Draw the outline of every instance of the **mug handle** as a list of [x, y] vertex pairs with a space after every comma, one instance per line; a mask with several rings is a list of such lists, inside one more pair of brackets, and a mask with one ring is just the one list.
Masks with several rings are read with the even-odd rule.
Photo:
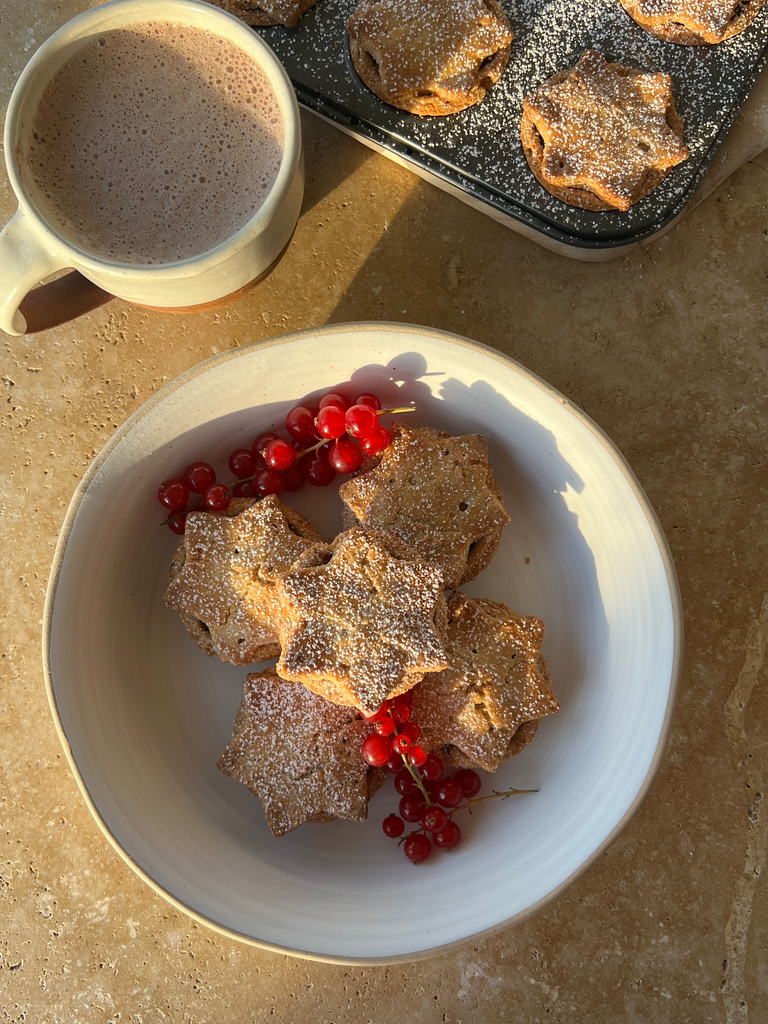
[[16, 213], [0, 233], [0, 328], [8, 334], [17, 336], [45, 330], [67, 322], [110, 301], [113, 296], [74, 271], [52, 282], [35, 288], [43, 278], [66, 267], [61, 258], [45, 248], [31, 229], [27, 217], [19, 208]]

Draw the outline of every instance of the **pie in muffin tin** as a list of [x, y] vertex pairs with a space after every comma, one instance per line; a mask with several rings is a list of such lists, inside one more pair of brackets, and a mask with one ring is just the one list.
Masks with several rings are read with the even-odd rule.
[[[716, 45], [676, 45], [657, 38], [634, 21], [618, 0], [596, 0], [588, 5], [562, 0], [542, 5], [535, 0], [497, 0], [507, 16], [513, 36], [505, 72], [480, 102], [447, 116], [420, 116], [394, 107], [375, 95], [356, 71], [351, 58], [347, 22], [358, 6], [358, 0], [318, 0], [290, 30], [279, 26], [257, 28], [287, 69], [302, 104], [348, 132], [505, 223], [564, 250], [601, 250], [635, 243], [662, 230], [680, 213], [696, 189], [768, 58], [768, 9], [761, 8], [742, 32]], [[671, 169], [655, 190], [625, 211], [581, 209], [567, 205], [543, 189], [530, 170], [520, 139], [524, 99], [556, 73], [574, 67], [586, 50], [596, 50], [609, 63], [671, 77], [676, 111], [684, 121], [689, 158]]]

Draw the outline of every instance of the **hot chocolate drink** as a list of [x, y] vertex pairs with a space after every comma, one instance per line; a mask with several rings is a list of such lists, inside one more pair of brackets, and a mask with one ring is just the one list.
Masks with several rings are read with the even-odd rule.
[[196, 256], [224, 242], [244, 226], [266, 199], [277, 177], [283, 153], [283, 124], [280, 108], [266, 76], [243, 51], [225, 39], [198, 28], [157, 21], [138, 24], [90, 38], [65, 62], [46, 87], [32, 120], [24, 184], [47, 215], [72, 242], [102, 258], [137, 264], [169, 263]]

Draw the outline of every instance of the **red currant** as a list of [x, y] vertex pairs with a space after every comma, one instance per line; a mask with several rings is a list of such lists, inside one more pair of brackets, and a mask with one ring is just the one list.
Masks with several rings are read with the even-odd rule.
[[453, 820], [449, 820], [446, 826], [440, 831], [436, 833], [433, 837], [436, 846], [444, 850], [450, 850], [455, 848], [461, 842], [461, 831], [459, 827]]
[[365, 738], [362, 745], [362, 753], [365, 760], [374, 767], [383, 767], [387, 762], [391, 754], [391, 743], [388, 738], [381, 736], [376, 733], [372, 733]]
[[337, 472], [343, 474], [348, 474], [353, 472], [358, 469], [362, 462], [362, 453], [359, 447], [351, 441], [347, 440], [339, 440], [331, 450], [329, 454], [328, 460], [333, 469]]
[[411, 714], [411, 707], [405, 703], [396, 703], [392, 709], [392, 716], [398, 724], [407, 722], [410, 718]]
[[407, 839], [403, 845], [405, 856], [415, 864], [420, 863], [428, 859], [432, 851], [431, 843], [427, 837], [422, 833], [418, 833]]
[[424, 764], [421, 769], [421, 773], [424, 778], [430, 781], [435, 782], [441, 778], [443, 774], [444, 768], [443, 764], [439, 757], [433, 754], [429, 754]]
[[410, 707], [412, 705], [413, 695], [413, 691], [412, 689], [393, 697], [393, 704], [403, 704]]
[[290, 492], [298, 491], [303, 485], [305, 481], [302, 469], [300, 463], [296, 463], [283, 473], [284, 483], [284, 490]]
[[191, 492], [202, 493], [216, 482], [216, 475], [214, 469], [208, 464], [204, 462], [194, 462], [185, 469], [183, 476], [183, 480]]
[[203, 504], [206, 509], [211, 511], [218, 512], [226, 511], [231, 502], [231, 494], [225, 485], [221, 484], [215, 484], [205, 490], [203, 497]]
[[326, 457], [321, 456], [319, 451], [305, 457], [301, 460], [304, 477], [307, 482], [315, 486], [320, 487], [327, 486], [335, 479], [336, 473]]
[[369, 393], [363, 393], [355, 399], [355, 405], [367, 405], [375, 410], [382, 409], [382, 404], [376, 395]]
[[412, 747], [420, 737], [421, 731], [420, 727], [415, 723], [409, 721], [400, 726], [400, 733], [407, 736]]
[[397, 792], [402, 796], [404, 796], [414, 792], [417, 788], [413, 778], [407, 768], [402, 768], [395, 777], [394, 786]]
[[405, 821], [412, 822], [416, 822], [420, 821], [426, 807], [426, 803], [422, 794], [417, 790], [412, 793], [404, 795], [401, 799], [399, 805], [399, 811], [400, 815]]
[[286, 429], [293, 438], [303, 443], [310, 444], [318, 438], [315, 428], [313, 411], [304, 406], [298, 406], [291, 410], [286, 417], [285, 423]]
[[408, 760], [411, 765], [416, 768], [420, 768], [425, 764], [428, 755], [422, 747], [417, 745], [418, 746], [412, 746], [408, 756]]
[[428, 795], [430, 803], [435, 803], [435, 789], [438, 784], [427, 779], [422, 778], [422, 784]]
[[345, 422], [347, 431], [353, 436], [357, 438], [364, 438], [369, 436], [376, 428], [378, 424], [378, 418], [374, 409], [367, 405], [360, 404], [351, 406], [346, 412]]
[[228, 464], [231, 471], [238, 478], [252, 477], [256, 472], [258, 468], [256, 458], [250, 449], [240, 448], [233, 451], [229, 457]]
[[466, 798], [470, 799], [478, 793], [481, 787], [482, 783], [480, 776], [474, 771], [470, 769], [464, 768], [455, 773], [454, 778], [462, 788], [463, 794]]
[[349, 400], [339, 393], [329, 393], [322, 398], [319, 403], [319, 411], [329, 406], [335, 406], [339, 408], [344, 412], [349, 408], [350, 404]]
[[238, 498], [250, 498], [255, 497], [256, 493], [254, 489], [252, 481], [239, 481], [231, 489], [233, 497]]
[[189, 499], [189, 488], [183, 480], [173, 479], [161, 484], [158, 493], [158, 497], [161, 504], [172, 512], [178, 511], [185, 507]]
[[426, 830], [435, 833], [439, 832], [444, 829], [449, 820], [448, 814], [444, 808], [438, 805], [433, 805], [426, 808], [422, 816], [422, 824]]
[[293, 466], [296, 460], [296, 450], [292, 445], [285, 441], [279, 438], [269, 442], [265, 448], [263, 454], [264, 461], [269, 468], [280, 471], [286, 470]]
[[273, 494], [279, 495], [284, 490], [284, 480], [282, 474], [276, 470], [267, 468], [259, 472], [256, 476], [253, 482], [254, 489], [262, 496]]
[[372, 455], [387, 448], [391, 442], [391, 438], [389, 432], [384, 427], [378, 426], [367, 436], [360, 439], [360, 443], [363, 450], [367, 455]]
[[380, 720], [387, 716], [387, 712], [389, 704], [388, 700], [384, 700], [381, 706], [374, 714], [369, 716], [361, 713], [364, 719], [369, 722], [375, 722]]
[[323, 437], [334, 439], [342, 437], [346, 431], [344, 410], [335, 405], [329, 405], [319, 410], [316, 422], [316, 428], [318, 433]]
[[392, 753], [389, 759], [383, 767], [390, 773], [397, 774], [402, 768], [404, 763], [401, 755]]
[[377, 732], [378, 733], [384, 736], [391, 736], [395, 730], [395, 724], [389, 716], [387, 716], [381, 719], [377, 719], [374, 724]]
[[457, 807], [461, 803], [464, 794], [460, 784], [453, 778], [448, 778], [441, 781], [435, 789], [435, 797], [436, 801], [446, 807], [451, 808]]
[[253, 450], [256, 460], [257, 468], [265, 468], [266, 464], [263, 455], [265, 449], [270, 442], [279, 439], [278, 435], [273, 432], [266, 432], [259, 435], [255, 440], [253, 444]]
[[184, 513], [168, 521], [168, 525], [172, 532], [179, 535], [184, 534], [187, 515], [188, 514]]
[[393, 737], [391, 741], [393, 752], [405, 755], [409, 752], [411, 744], [410, 740], [405, 734], [400, 734]]
[[391, 838], [397, 838], [401, 836], [405, 828], [405, 823], [399, 816], [392, 814], [384, 818], [382, 825], [384, 833]]

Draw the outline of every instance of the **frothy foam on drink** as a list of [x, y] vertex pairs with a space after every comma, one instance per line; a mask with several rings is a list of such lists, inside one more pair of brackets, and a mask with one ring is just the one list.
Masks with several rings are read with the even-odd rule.
[[227, 40], [200, 29], [163, 22], [147, 22], [89, 39], [62, 67], [47, 86], [33, 118], [26, 165], [38, 199], [43, 200], [49, 214], [75, 242], [99, 256], [130, 263], [151, 264], [172, 262], [198, 255], [225, 241], [241, 228], [261, 206], [274, 184], [282, 159], [283, 124], [278, 102], [266, 77], [249, 56]]

